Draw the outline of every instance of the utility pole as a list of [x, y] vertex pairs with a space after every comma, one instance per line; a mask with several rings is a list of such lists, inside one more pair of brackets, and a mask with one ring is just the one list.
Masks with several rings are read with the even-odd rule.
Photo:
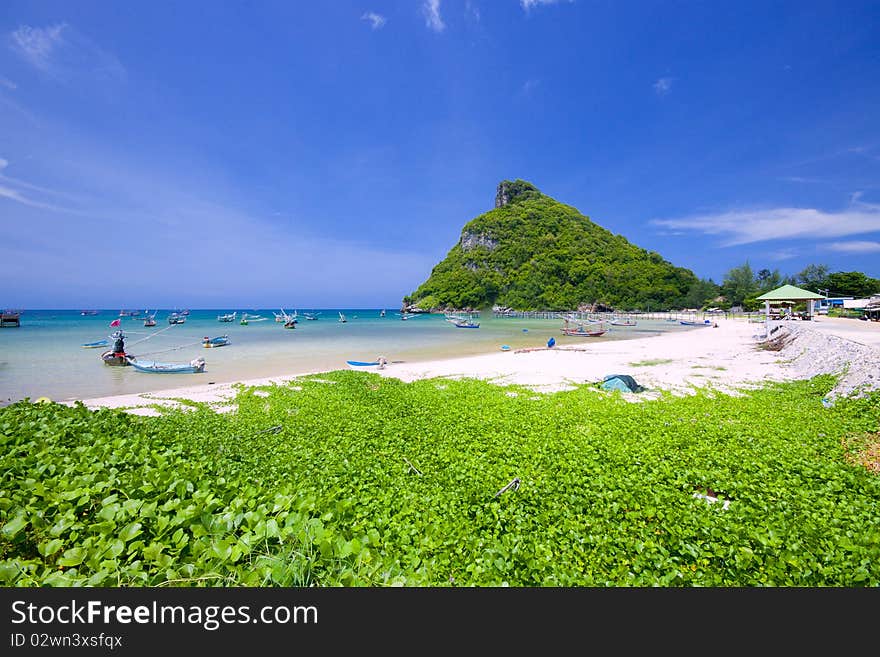
[[828, 303], [828, 299], [829, 289], [827, 288], [824, 289], [820, 288], [817, 291], [820, 293], [824, 293], [826, 302], [825, 307], [826, 305], [826, 313], [830, 308]]

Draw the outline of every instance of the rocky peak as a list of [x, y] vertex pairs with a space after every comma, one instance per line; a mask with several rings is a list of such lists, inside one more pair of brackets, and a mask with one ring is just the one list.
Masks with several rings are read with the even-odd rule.
[[495, 205], [496, 208], [504, 207], [521, 198], [528, 198], [536, 196], [540, 194], [539, 190], [532, 184], [522, 180], [518, 179], [514, 181], [507, 180], [500, 182], [496, 190]]

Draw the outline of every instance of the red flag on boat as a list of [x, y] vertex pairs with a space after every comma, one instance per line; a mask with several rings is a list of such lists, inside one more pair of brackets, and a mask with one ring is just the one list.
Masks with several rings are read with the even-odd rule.
[[116, 327], [120, 326], [121, 322], [122, 321], [118, 318], [111, 322], [109, 326], [112, 327]]

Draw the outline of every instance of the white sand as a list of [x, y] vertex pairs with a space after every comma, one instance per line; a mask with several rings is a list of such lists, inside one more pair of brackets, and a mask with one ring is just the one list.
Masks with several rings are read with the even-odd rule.
[[[793, 331], [795, 338], [782, 352], [757, 349], [758, 337], [763, 336], [764, 325], [738, 320], [716, 320], [719, 326], [672, 332], [642, 339], [595, 342], [585, 337], [579, 343], [525, 352], [508, 351], [460, 358], [413, 363], [392, 363], [377, 373], [407, 381], [433, 377], [478, 378], [501, 384], [520, 384], [540, 391], [549, 392], [598, 381], [608, 374], [630, 374], [641, 385], [653, 391], [665, 390], [681, 395], [707, 386], [729, 394], [764, 382], [805, 378], [826, 372], [838, 372], [848, 363], [857, 360], [862, 363], [842, 392], [849, 392], [859, 386], [880, 387], [880, 329], [877, 323], [822, 318], [814, 322], [786, 322], [784, 331]], [[215, 404], [218, 410], [229, 410], [236, 393], [235, 384], [201, 385], [167, 391], [107, 397], [83, 400], [88, 407], [126, 408], [135, 413], [154, 414], [153, 406], [181, 406], [174, 398]], [[288, 383], [304, 374], [242, 381], [246, 387]], [[651, 398], [651, 393], [637, 398]]]

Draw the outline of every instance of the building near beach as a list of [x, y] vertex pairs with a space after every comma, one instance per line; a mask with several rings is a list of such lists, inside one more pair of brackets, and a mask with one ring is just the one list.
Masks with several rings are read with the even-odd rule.
[[825, 297], [816, 293], [791, 285], [784, 285], [760, 296], [756, 299], [765, 302], [765, 314], [770, 317], [783, 314], [777, 309], [774, 314], [772, 306], [780, 307], [786, 304], [793, 304], [801, 302], [806, 302], [807, 313], [805, 319], [811, 319], [813, 314], [813, 302], [819, 300], [824, 300]]
[[829, 310], [833, 308], [842, 309], [847, 307], [846, 304], [847, 301], [852, 301], [854, 297], [827, 297], [814, 302], [814, 312], [817, 314], [827, 314]]

